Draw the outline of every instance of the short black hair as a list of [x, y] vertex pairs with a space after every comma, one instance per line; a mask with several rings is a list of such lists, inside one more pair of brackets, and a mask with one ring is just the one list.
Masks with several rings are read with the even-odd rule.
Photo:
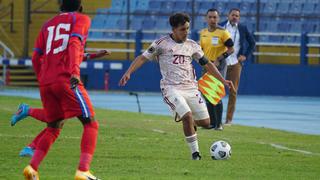
[[229, 14], [233, 11], [238, 11], [240, 14], [240, 9], [238, 8], [232, 8], [231, 10], [230, 8]]
[[60, 9], [61, 7], [61, 11], [65, 12], [69, 12], [78, 11], [81, 9], [81, 0], [62, 0], [62, 3]]
[[172, 15], [171, 15], [169, 19], [169, 22], [172, 28], [175, 28], [181, 25], [183, 25], [187, 22], [190, 22], [190, 18], [188, 14], [184, 13], [176, 13]]
[[209, 12], [217, 12], [218, 15], [220, 15], [220, 13], [217, 9], [213, 8], [209, 8], [211, 9], [208, 9], [206, 14], [207, 16]]

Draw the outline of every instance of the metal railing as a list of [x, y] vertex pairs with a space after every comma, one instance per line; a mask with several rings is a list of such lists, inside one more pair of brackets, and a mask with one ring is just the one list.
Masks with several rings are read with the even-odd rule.
[[[263, 46], [286, 47], [295, 47], [300, 48], [300, 53], [278, 52], [254, 52], [254, 56], [270, 56], [293, 57], [300, 57], [300, 64], [307, 64], [309, 58], [319, 57], [320, 59], [320, 54], [309, 54], [309, 48], [320, 48], [320, 44], [313, 43], [309, 43], [309, 38], [320, 38], [320, 34], [295, 33], [267, 32], [254, 32], [254, 35], [258, 38], [256, 39], [261, 39], [260, 36], [277, 37], [277, 36], [286, 37], [291, 37], [300, 38], [300, 43], [284, 42], [277, 42], [259, 41], [255, 44], [258, 46]], [[166, 34], [172, 31], [162, 30], [155, 31], [151, 30], [127, 30], [107, 29], [109, 30], [103, 29], [91, 29], [90, 32], [117, 33], [133, 34], [134, 33], [136, 34], [135, 39], [131, 38], [127, 39], [101, 38], [89, 38], [88, 41], [91, 42], [105, 42], [114, 43], [112, 42], [121, 43], [135, 43], [135, 49], [115, 48], [108, 49], [114, 52], [135, 53], [135, 56], [138, 56], [143, 51], [142, 46], [143, 43], [150, 43], [154, 40], [149, 40], [143, 39], [143, 34], [149, 34], [147, 33], [158, 34]], [[197, 41], [199, 36], [199, 31], [192, 31], [190, 34], [192, 39]], [[94, 51], [101, 50], [100, 48], [85, 48], [88, 50]]]
[[15, 55], [10, 48], [8, 48], [1, 40], [0, 43], [0, 53], [1, 53], [0, 55], [4, 58], [14, 58], [15, 56]]

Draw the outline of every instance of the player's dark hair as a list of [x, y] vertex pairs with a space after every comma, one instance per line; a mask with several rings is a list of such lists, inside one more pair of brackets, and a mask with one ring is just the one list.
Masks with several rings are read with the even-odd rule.
[[211, 9], [208, 9], [206, 14], [207, 16], [209, 12], [217, 12], [218, 15], [220, 15], [220, 13], [217, 9], [213, 8], [209, 8]]
[[174, 13], [176, 14], [171, 15], [169, 19], [169, 22], [172, 28], [175, 28], [181, 25], [183, 25], [187, 22], [190, 22], [190, 18], [188, 14], [182, 13]]
[[65, 12], [69, 12], [78, 11], [81, 9], [82, 9], [81, 2], [81, 0], [62, 0], [61, 7], [60, 6], [61, 11]]
[[238, 11], [240, 14], [240, 9], [238, 8], [232, 8], [231, 10], [230, 8], [229, 14], [233, 11]]

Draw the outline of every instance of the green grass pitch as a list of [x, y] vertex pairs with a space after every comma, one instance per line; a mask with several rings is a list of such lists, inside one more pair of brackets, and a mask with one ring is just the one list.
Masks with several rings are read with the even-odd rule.
[[[263, 128], [248, 127], [237, 125], [227, 127], [222, 132], [211, 130], [198, 129], [198, 136], [200, 148], [203, 157], [201, 161], [192, 161], [189, 150], [183, 136], [181, 123], [174, 123], [171, 117], [96, 109], [96, 118], [100, 123], [98, 142], [96, 151], [91, 168], [95, 174], [102, 179], [147, 179], [272, 179], [320, 179], [320, 136], [314, 135], [306, 135]], [[0, 96], [0, 179], [8, 180], [23, 179], [22, 171], [31, 158], [23, 158], [18, 156], [19, 151], [35, 137], [45, 125], [38, 121], [28, 118], [20, 122], [14, 127], [10, 127], [10, 117], [16, 110], [19, 103], [24, 102], [34, 107], [41, 107], [41, 102], [37, 100], [18, 97], [12, 97]], [[82, 126], [76, 119], [69, 119], [65, 125], [59, 137], [40, 166], [39, 171], [41, 180], [73, 179], [79, 159], [79, 151]], [[232, 148], [232, 158], [224, 161], [213, 161], [208, 153], [211, 143], [218, 140], [224, 140], [230, 143]], [[271, 144], [281, 145], [288, 149], [281, 149], [271, 146]], [[311, 152], [310, 154], [299, 152], [294, 150], [301, 150]]]

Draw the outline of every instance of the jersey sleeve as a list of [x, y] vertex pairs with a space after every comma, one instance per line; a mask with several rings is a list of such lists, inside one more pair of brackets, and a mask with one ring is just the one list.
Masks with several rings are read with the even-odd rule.
[[156, 59], [156, 55], [157, 57], [160, 53], [160, 47], [156, 42], [158, 41], [154, 41], [142, 55], [148, 59], [149, 60], [154, 60]]
[[202, 58], [204, 55], [204, 53], [200, 45], [195, 42], [193, 42], [192, 47], [193, 51], [192, 58], [196, 60], [198, 63], [198, 60]]
[[225, 29], [222, 37], [223, 39], [222, 38], [223, 43], [224, 43], [230, 39], [231, 39], [231, 37], [230, 33], [226, 30]]
[[41, 66], [41, 56], [42, 58], [45, 52], [45, 42], [43, 28], [42, 28], [37, 37], [33, 51], [32, 60], [32, 65], [36, 75], [38, 77], [40, 72]]
[[82, 15], [80, 16], [75, 16], [76, 18], [74, 21], [72, 29], [70, 36], [68, 52], [71, 62], [71, 66], [72, 70], [71, 71], [72, 75], [75, 75], [80, 76], [80, 64], [82, 61], [83, 45], [85, 44], [85, 40], [87, 36], [90, 25], [90, 19], [88, 16]]
[[82, 16], [74, 16], [74, 20], [72, 29], [70, 37], [78, 37], [84, 44], [83, 40], [84, 41], [88, 34], [88, 31], [90, 27], [91, 23], [91, 21], [89, 17], [85, 15], [80, 15]]

